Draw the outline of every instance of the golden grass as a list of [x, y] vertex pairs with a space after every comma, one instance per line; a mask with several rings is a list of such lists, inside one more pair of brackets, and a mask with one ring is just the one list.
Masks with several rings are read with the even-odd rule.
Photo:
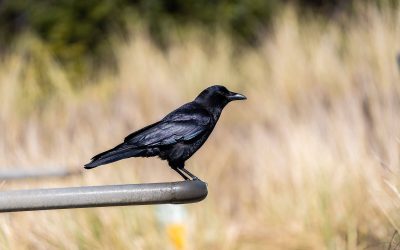
[[[205, 201], [188, 206], [189, 249], [383, 249], [394, 231], [400, 228], [398, 182], [400, 159], [400, 77], [395, 61], [400, 39], [400, 11], [364, 7], [358, 19], [324, 23], [315, 18], [300, 21], [295, 11], [289, 9], [276, 19], [273, 33], [267, 35], [259, 49], [244, 49], [236, 54], [229, 40], [222, 33], [212, 38], [201, 32], [192, 32], [187, 38], [173, 42], [166, 54], [152, 44], [143, 32], [137, 32], [129, 45], [118, 48], [120, 71], [116, 76], [103, 74], [96, 83], [88, 81], [85, 88], [78, 92], [71, 88], [64, 71], [52, 58], [44, 46], [37, 43], [34, 57], [24, 44], [0, 64], [0, 128], [3, 134], [0, 143], [0, 166], [25, 166], [67, 164], [78, 168], [94, 154], [119, 143], [125, 135], [159, 118], [181, 104], [194, 98], [200, 90], [217, 82], [249, 96], [247, 102], [229, 104], [213, 134], [203, 148], [187, 162], [187, 167], [208, 183], [209, 195]], [[5, 214], [0, 216], [0, 249], [166, 249], [167, 237], [155, 217], [154, 206], [140, 207], [86, 209]], [[2, 189], [165, 181], [179, 179], [164, 163], [156, 159], [132, 159], [86, 172], [82, 176], [60, 180], [16, 182], [3, 182]], [[35, 76], [37, 63], [41, 63], [48, 73], [42, 77], [50, 82], [50, 89], [43, 89]]]

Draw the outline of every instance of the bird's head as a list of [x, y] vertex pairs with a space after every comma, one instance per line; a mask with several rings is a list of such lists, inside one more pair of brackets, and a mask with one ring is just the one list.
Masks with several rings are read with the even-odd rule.
[[204, 90], [196, 97], [195, 102], [202, 104], [204, 106], [212, 108], [221, 108], [221, 109], [226, 106], [229, 102], [237, 100], [243, 100], [247, 99], [244, 95], [237, 93], [229, 91], [226, 87], [219, 85], [215, 85], [209, 87]]

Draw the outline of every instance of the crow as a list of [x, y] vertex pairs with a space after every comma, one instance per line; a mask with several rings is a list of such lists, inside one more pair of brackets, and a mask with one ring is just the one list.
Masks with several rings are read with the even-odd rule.
[[85, 169], [89, 169], [123, 159], [133, 157], [149, 157], [158, 156], [163, 160], [167, 160], [170, 167], [178, 173], [185, 180], [189, 180], [189, 176], [192, 180], [199, 179], [185, 168], [185, 161], [191, 157], [205, 142], [213, 130], [219, 118], [224, 107], [231, 101], [248, 99], [243, 95], [229, 91], [226, 87], [219, 85], [215, 85], [205, 89], [196, 97], [194, 101], [187, 103], [165, 116], [162, 120], [147, 126], [127, 136], [122, 143], [111, 149], [97, 155], [92, 158], [90, 163], [85, 165]]

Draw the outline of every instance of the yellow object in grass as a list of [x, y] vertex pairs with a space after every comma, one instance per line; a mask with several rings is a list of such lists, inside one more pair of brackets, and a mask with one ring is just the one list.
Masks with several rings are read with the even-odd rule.
[[186, 239], [185, 241], [186, 235], [186, 230], [184, 225], [182, 224], [174, 223], [176, 224], [170, 224], [166, 226], [166, 231], [170, 240], [175, 248], [175, 249], [179, 250], [183, 250], [186, 249]]

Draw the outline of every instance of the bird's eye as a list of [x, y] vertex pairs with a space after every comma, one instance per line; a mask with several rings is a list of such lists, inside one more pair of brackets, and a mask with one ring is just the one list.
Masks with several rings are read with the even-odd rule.
[[218, 91], [217, 94], [221, 96], [225, 96], [228, 94], [224, 92], [226, 91]]

